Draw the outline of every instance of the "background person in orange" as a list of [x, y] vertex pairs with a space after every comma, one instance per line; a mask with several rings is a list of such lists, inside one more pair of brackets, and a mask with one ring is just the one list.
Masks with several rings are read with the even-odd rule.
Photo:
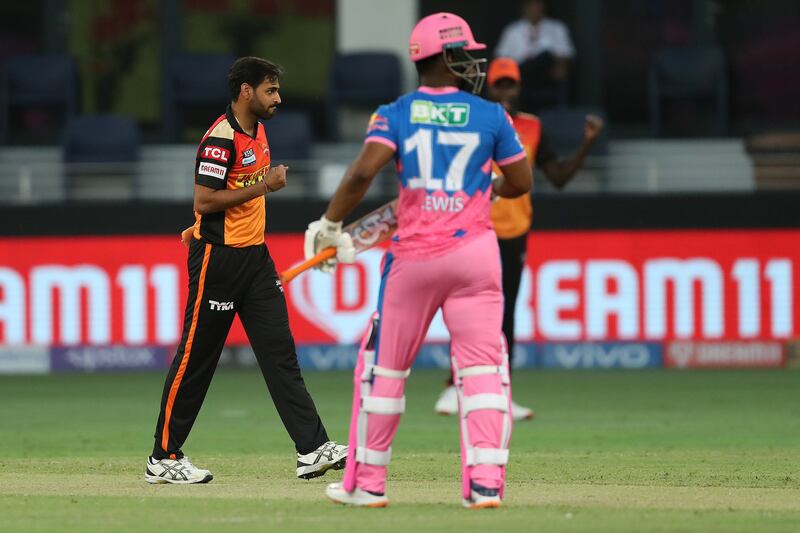
[[[583, 142], [575, 152], [567, 158], [561, 159], [548, 141], [539, 119], [534, 115], [522, 112], [517, 109], [521, 86], [520, 66], [513, 59], [501, 57], [492, 61], [487, 73], [488, 88], [487, 95], [490, 100], [501, 103], [512, 118], [514, 127], [526, 151], [531, 168], [538, 167], [555, 187], [560, 190], [572, 179], [583, 163], [603, 127], [602, 119], [594, 115], [587, 115], [585, 122]], [[500, 247], [504, 301], [503, 331], [507, 339], [509, 357], [513, 361], [514, 345], [515, 307], [525, 261], [528, 232], [532, 221], [532, 207], [530, 195], [526, 194], [512, 199], [500, 198], [493, 202], [491, 216]], [[441, 394], [435, 406], [435, 412], [452, 416], [458, 413], [457, 393], [450, 377], [449, 385]], [[534, 415], [533, 409], [512, 402], [512, 414], [515, 420], [531, 419]]]

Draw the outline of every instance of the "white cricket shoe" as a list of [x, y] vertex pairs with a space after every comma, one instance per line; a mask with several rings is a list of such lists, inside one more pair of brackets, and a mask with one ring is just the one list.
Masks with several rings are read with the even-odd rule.
[[339, 470], [343, 469], [345, 465], [348, 452], [348, 446], [338, 444], [333, 441], [328, 441], [315, 450], [305, 455], [297, 454], [296, 472], [298, 478], [309, 479], [324, 475], [329, 469]]
[[327, 486], [326, 491], [326, 495], [332, 502], [347, 505], [377, 508], [388, 506], [388, 498], [383, 494], [375, 494], [356, 487], [353, 492], [347, 492], [344, 488], [342, 483], [332, 483]]
[[169, 459], [163, 459], [157, 460], [150, 456], [147, 461], [145, 476], [145, 481], [152, 484], [184, 484], [207, 483], [213, 479], [212, 473], [208, 470], [198, 468], [185, 456], [177, 460]]
[[498, 489], [490, 489], [476, 484], [473, 482], [471, 483], [470, 498], [468, 499], [462, 500], [462, 504], [465, 508], [474, 509], [497, 508], [501, 506], [502, 502], [500, 498]]
[[517, 421], [526, 420], [530, 420], [534, 418], [535, 414], [533, 410], [529, 408], [516, 403], [512, 399], [511, 406], [512, 416], [513, 420]]
[[434, 409], [437, 414], [449, 416], [457, 415], [459, 410], [457, 389], [454, 385], [450, 385], [442, 391], [435, 405]]

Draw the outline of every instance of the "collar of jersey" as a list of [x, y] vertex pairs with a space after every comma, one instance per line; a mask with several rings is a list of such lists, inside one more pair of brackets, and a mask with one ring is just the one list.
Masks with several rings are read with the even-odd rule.
[[460, 90], [454, 86], [434, 87], [424, 86], [420, 86], [417, 90], [422, 93], [436, 95], [446, 94], [450, 94], [458, 92]]
[[242, 129], [232, 111], [231, 105], [229, 104], [226, 109], [226, 118], [229, 123], [234, 130], [235, 131], [244, 135], [252, 139], [256, 138], [259, 125], [260, 125], [260, 121], [257, 121], [254, 130], [254, 134], [252, 137]]

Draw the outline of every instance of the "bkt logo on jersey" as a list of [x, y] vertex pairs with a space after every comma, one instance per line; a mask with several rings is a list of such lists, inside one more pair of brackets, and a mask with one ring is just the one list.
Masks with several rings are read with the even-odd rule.
[[234, 302], [221, 302], [213, 300], [209, 300], [210, 308], [212, 310], [225, 311], [234, 309]]
[[430, 101], [418, 100], [412, 101], [411, 112], [411, 122], [413, 123], [463, 127], [468, 124], [470, 108], [469, 104], [457, 103], [435, 103]]

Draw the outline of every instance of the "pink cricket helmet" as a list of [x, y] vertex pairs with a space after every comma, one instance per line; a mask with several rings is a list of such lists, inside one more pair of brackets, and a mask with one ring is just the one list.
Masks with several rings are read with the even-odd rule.
[[428, 57], [441, 53], [448, 48], [462, 48], [466, 50], [479, 50], [487, 48], [485, 44], [476, 42], [468, 23], [462, 18], [452, 13], [440, 12], [422, 18], [416, 25], [411, 33], [409, 43], [409, 51], [410, 59], [415, 62]]

